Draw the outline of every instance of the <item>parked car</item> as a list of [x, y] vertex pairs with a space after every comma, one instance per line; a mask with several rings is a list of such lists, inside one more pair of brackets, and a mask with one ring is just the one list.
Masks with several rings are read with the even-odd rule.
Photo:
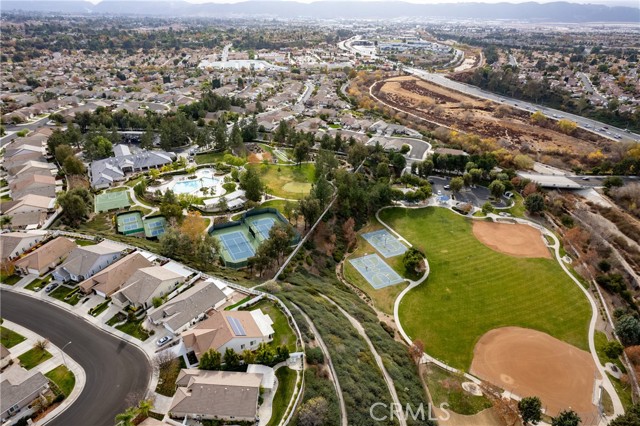
[[57, 283], [51, 283], [53, 284], [49, 284], [45, 289], [45, 292], [48, 293], [49, 293], [59, 286]]
[[449, 190], [450, 189], [450, 185], [445, 185], [444, 188], [445, 190]]
[[170, 340], [170, 336], [165, 336], [161, 338], [156, 342], [157, 346], [161, 346], [165, 344]]

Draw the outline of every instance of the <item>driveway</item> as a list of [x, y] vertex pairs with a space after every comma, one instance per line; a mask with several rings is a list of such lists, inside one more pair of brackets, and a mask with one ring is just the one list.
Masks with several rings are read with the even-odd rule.
[[115, 415], [127, 409], [128, 399], [132, 396], [144, 397], [151, 377], [151, 367], [147, 358], [141, 350], [134, 346], [94, 327], [80, 318], [57, 307], [30, 297], [7, 291], [1, 291], [2, 301], [2, 317], [19, 324], [48, 339], [56, 346], [63, 347], [71, 340], [72, 344], [66, 347], [65, 352], [86, 371], [86, 385], [79, 397], [69, 408], [48, 424], [54, 426], [113, 426]]

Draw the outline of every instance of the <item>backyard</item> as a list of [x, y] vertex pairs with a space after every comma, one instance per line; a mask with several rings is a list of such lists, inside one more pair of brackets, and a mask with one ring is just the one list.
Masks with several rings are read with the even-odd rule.
[[312, 184], [315, 180], [315, 164], [306, 163], [299, 166], [269, 165], [263, 164], [257, 164], [249, 166], [254, 168], [259, 171], [262, 180], [266, 186], [267, 193], [283, 198], [296, 199], [300, 199], [309, 194]]
[[272, 416], [267, 426], [275, 426], [279, 424], [286, 412], [288, 405], [295, 390], [295, 386], [297, 374], [296, 371], [292, 370], [285, 365], [276, 371], [276, 376], [278, 380], [278, 386], [272, 402]]
[[495, 328], [507, 326], [518, 326], [542, 331], [587, 351], [587, 332], [591, 309], [582, 291], [574, 284], [553, 259], [512, 257], [495, 251], [480, 243], [473, 235], [471, 221], [443, 208], [427, 208], [418, 210], [390, 209], [380, 212], [381, 219], [391, 226], [427, 255], [431, 270], [428, 280], [407, 294], [400, 304], [400, 320], [410, 338], [423, 340], [427, 353], [457, 368], [469, 369], [475, 344], [482, 335]]
[[274, 332], [274, 339], [270, 344], [274, 349], [282, 345], [286, 345], [291, 353], [297, 350], [296, 337], [288, 322], [287, 318], [283, 312], [271, 302], [266, 300], [263, 300], [249, 307], [248, 310], [253, 310], [260, 309], [272, 319]]

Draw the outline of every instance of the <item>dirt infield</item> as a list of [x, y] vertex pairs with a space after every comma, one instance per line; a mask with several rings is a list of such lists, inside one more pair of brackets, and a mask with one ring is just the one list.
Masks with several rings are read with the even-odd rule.
[[495, 251], [516, 257], [551, 258], [551, 254], [544, 241], [540, 231], [530, 226], [522, 224], [508, 224], [483, 221], [474, 221], [473, 226], [473, 235], [482, 243]]
[[539, 331], [517, 327], [505, 327], [492, 330], [481, 337], [474, 349], [474, 356], [470, 371], [478, 377], [515, 394], [521, 397], [539, 396], [548, 415], [555, 416], [561, 411], [570, 407], [580, 415], [584, 424], [594, 424], [597, 411], [592, 402], [592, 397], [597, 370], [590, 354]]

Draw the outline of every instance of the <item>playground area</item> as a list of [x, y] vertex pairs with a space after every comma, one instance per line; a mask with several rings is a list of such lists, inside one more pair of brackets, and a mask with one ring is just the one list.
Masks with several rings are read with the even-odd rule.
[[386, 229], [381, 229], [379, 230], [363, 234], [362, 237], [372, 246], [386, 258], [394, 257], [402, 254], [407, 251], [407, 247], [404, 245]]
[[117, 216], [117, 231], [125, 235], [128, 235], [145, 231], [144, 226], [142, 219], [142, 214], [137, 211], [126, 213]]
[[528, 258], [552, 258], [551, 253], [544, 240], [544, 237], [540, 231], [530, 226], [523, 224], [518, 224], [498, 223], [483, 221], [474, 221], [473, 226], [473, 234], [480, 242], [493, 250], [510, 256]]
[[597, 408], [593, 403], [593, 397], [597, 372], [592, 356], [587, 352], [539, 331], [517, 327], [503, 327], [491, 330], [481, 337], [474, 348], [474, 355], [470, 370], [472, 374], [520, 397], [537, 396], [541, 399], [543, 407], [548, 415], [555, 416], [569, 407], [578, 413], [584, 425], [598, 424]]
[[374, 289], [379, 289], [398, 284], [404, 281], [402, 277], [396, 272], [376, 254], [369, 254], [349, 261]]
[[105, 192], [101, 194], [96, 195], [94, 200], [95, 212], [98, 213], [127, 208], [131, 205], [131, 202], [127, 191], [113, 191], [111, 192]]

